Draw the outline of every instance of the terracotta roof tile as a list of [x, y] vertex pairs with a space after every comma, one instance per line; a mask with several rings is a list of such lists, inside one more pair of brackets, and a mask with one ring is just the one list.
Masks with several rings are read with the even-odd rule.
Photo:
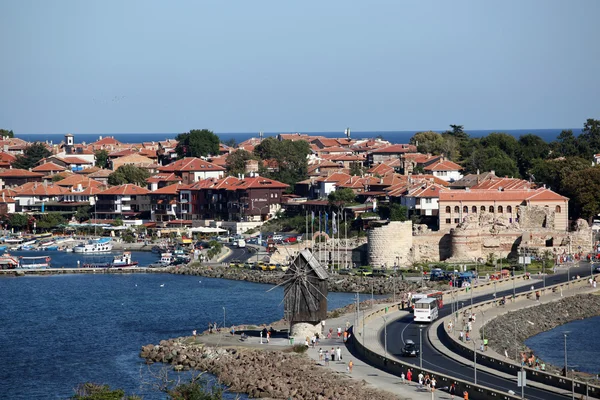
[[123, 185], [115, 186], [99, 193], [99, 195], [146, 195], [151, 193], [149, 190], [133, 184], [125, 184]]

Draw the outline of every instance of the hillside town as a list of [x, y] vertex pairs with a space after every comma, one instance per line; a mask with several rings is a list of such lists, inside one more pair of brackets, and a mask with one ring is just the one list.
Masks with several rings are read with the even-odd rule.
[[[276, 219], [301, 218], [295, 232], [311, 240], [321, 235], [331, 240], [320, 251], [329, 252], [342, 246], [344, 265], [409, 266], [418, 261], [470, 261], [492, 257], [503, 258], [515, 253], [552, 251], [555, 257], [589, 250], [594, 239], [585, 221], [576, 223], [569, 218], [569, 198], [531, 180], [502, 176], [491, 170], [466, 173], [463, 167], [442, 154], [420, 153], [417, 144], [396, 144], [379, 138], [352, 139], [348, 130], [345, 137], [333, 138], [303, 134], [280, 134], [275, 138], [253, 138], [231, 146], [219, 142], [217, 151], [197, 158], [189, 147], [173, 139], [156, 142], [122, 143], [113, 137], [105, 136], [92, 143], [77, 143], [75, 135], [66, 134], [62, 143], [40, 142], [32, 144], [8, 135], [1, 139], [0, 210], [5, 228], [31, 230], [49, 215], [59, 216], [56, 220], [75, 225], [119, 224], [129, 227], [143, 227], [149, 232], [182, 234], [192, 228], [199, 233], [204, 228], [221, 228], [233, 235], [259, 230], [264, 223]], [[285, 183], [269, 177], [284, 169], [283, 160], [252, 156], [264, 150], [266, 141], [306, 145], [305, 180], [291, 176]], [[27, 169], [20, 168], [28, 148], [40, 145], [46, 154]], [[368, 251], [355, 251], [364, 241], [351, 246], [348, 241], [348, 226], [351, 236], [366, 232]], [[28, 221], [20, 226], [10, 220], [21, 213]], [[343, 241], [334, 225], [330, 236], [329, 224], [345, 227]], [[123, 175], [141, 173], [141, 178]]]

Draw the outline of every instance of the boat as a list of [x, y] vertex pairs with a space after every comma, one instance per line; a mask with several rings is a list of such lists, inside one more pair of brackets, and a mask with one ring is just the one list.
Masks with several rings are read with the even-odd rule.
[[34, 240], [28, 240], [23, 242], [22, 245], [23, 246], [30, 246], [36, 243], [37, 240], [33, 239]]
[[56, 245], [56, 244], [55, 240], [51, 239], [47, 240], [44, 240], [40, 242], [39, 246], [44, 247], [46, 247]]
[[115, 256], [113, 261], [111, 265], [111, 267], [120, 268], [128, 268], [135, 267], [138, 265], [138, 261], [132, 261], [132, 257], [130, 252], [124, 252], [123, 254], [119, 256]]
[[20, 244], [23, 242], [23, 238], [19, 237], [7, 237], [9, 238], [4, 238], [4, 243], [11, 244]]
[[150, 265], [150, 267], [165, 267], [170, 265], [175, 259], [172, 253], [168, 252], [169, 253], [162, 253], [161, 256], [160, 260], [156, 263]]
[[101, 238], [99, 239], [91, 240], [86, 243], [79, 244], [72, 249], [76, 253], [101, 253], [108, 252], [112, 251], [113, 245], [110, 238]]
[[50, 245], [45, 248], [45, 250], [50, 251], [58, 251], [58, 249], [59, 249], [57, 245]]
[[17, 257], [10, 256], [9, 254], [6, 254], [0, 257], [0, 269], [14, 269], [18, 267], [19, 265], [19, 261]]
[[0, 246], [0, 252], [3, 252], [7, 250], [7, 246]]
[[51, 259], [49, 256], [39, 256], [35, 257], [19, 257], [20, 262], [19, 263], [19, 267], [23, 269], [36, 269], [49, 268]]

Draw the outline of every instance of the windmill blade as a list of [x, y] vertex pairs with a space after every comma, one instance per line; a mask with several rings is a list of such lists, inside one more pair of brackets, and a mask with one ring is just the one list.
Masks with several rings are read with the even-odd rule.
[[267, 290], [266, 291], [267, 293], [277, 288], [278, 287], [285, 285], [288, 283], [292, 282], [295, 278], [296, 279], [295, 277], [292, 277], [287, 280], [283, 282], [278, 284]]

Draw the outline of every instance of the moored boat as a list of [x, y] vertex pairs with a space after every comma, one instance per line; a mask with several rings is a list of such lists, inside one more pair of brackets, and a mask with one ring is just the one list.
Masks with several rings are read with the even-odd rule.
[[161, 256], [160, 260], [156, 263], [150, 265], [150, 267], [164, 267], [168, 266], [174, 262], [175, 258], [172, 253], [168, 252], [169, 253], [162, 253]]
[[123, 254], [119, 256], [115, 256], [113, 261], [111, 265], [111, 267], [120, 268], [128, 268], [137, 267], [138, 263], [137, 261], [132, 261], [132, 257], [130, 252], [124, 252]]
[[18, 267], [19, 265], [19, 261], [16, 257], [8, 255], [10, 254], [6, 254], [0, 257], [0, 269], [14, 269]]
[[25, 257], [20, 256], [19, 259], [19, 267], [23, 269], [38, 269], [49, 268], [51, 259], [49, 256]]
[[101, 239], [91, 240], [86, 243], [79, 244], [72, 249], [76, 253], [99, 253], [108, 252], [112, 251], [113, 245], [110, 238], [99, 238]]

